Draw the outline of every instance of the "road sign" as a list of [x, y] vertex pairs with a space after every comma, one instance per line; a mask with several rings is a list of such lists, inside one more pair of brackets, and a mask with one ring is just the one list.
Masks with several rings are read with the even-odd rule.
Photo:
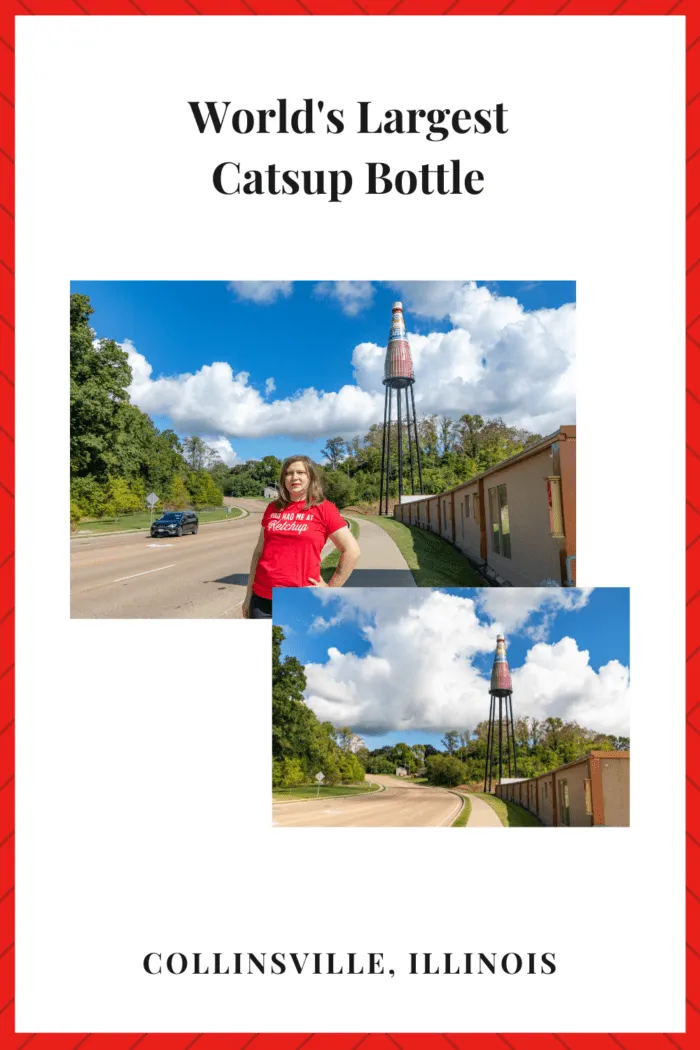
[[146, 498], [146, 502], [150, 509], [150, 523], [152, 526], [152, 521], [153, 509], [159, 500], [159, 497], [152, 491]]
[[316, 781], [320, 783], [321, 782], [325, 779], [323, 772], [318, 772], [315, 777]]

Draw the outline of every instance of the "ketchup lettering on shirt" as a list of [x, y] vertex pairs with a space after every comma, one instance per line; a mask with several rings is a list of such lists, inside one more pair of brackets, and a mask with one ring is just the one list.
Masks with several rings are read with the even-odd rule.
[[331, 534], [347, 525], [334, 504], [327, 500], [308, 508], [302, 500], [291, 504], [283, 510], [278, 510], [273, 501], [265, 510], [261, 524], [264, 531], [264, 545], [256, 570], [253, 586], [253, 592], [260, 597], [270, 599], [273, 587], [310, 587], [309, 578], [319, 579], [321, 552], [326, 541]]

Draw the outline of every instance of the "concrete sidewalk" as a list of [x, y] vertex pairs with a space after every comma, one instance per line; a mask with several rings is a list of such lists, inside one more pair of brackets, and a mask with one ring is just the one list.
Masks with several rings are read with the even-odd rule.
[[497, 815], [488, 803], [481, 799], [470, 794], [469, 797], [472, 807], [471, 813], [466, 827], [503, 827]]
[[412, 573], [394, 541], [379, 525], [354, 516], [360, 528], [358, 541], [361, 549], [361, 555], [357, 566], [347, 582], [345, 587], [415, 587], [416, 583]]

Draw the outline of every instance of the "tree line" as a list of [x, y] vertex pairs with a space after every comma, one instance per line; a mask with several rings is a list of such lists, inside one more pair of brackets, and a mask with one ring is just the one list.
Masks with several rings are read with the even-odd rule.
[[[425, 415], [417, 420], [418, 443], [420, 448], [423, 491], [427, 493], [440, 493], [468, 480], [514, 455], [541, 439], [541, 435], [507, 425], [501, 418], [485, 419], [480, 415], [467, 413], [456, 419], [446, 415]], [[327, 467], [325, 472], [326, 488], [330, 498], [340, 506], [363, 504], [378, 505], [382, 454], [383, 425], [374, 423], [362, 440], [355, 438], [349, 441], [339, 436], [328, 439], [322, 451]], [[389, 499], [398, 499], [398, 422], [391, 423]], [[407, 452], [408, 430], [404, 421], [402, 427], [404, 491], [409, 491], [410, 461]], [[414, 477], [417, 489], [419, 472], [414, 464]]]
[[[273, 625], [272, 681], [273, 707], [272, 725], [273, 787], [289, 787], [312, 782], [317, 772], [323, 772], [327, 784], [361, 782], [367, 774], [395, 774], [398, 767], [412, 775], [422, 774], [430, 783], [441, 786], [470, 785], [479, 790], [483, 787], [488, 731], [488, 721], [479, 722], [474, 729], [448, 730], [441, 739], [442, 751], [429, 743], [409, 744], [402, 742], [372, 750], [348, 727], [335, 727], [329, 722], [321, 722], [304, 701], [306, 678], [303, 665], [294, 657], [281, 658], [281, 647], [285, 636], [281, 627]], [[629, 737], [603, 734], [557, 717], [541, 719], [525, 717], [514, 722], [514, 734], [518, 777], [530, 777], [542, 774], [580, 758], [591, 750], [629, 750]]]
[[[410, 774], [424, 772], [429, 782], [444, 786], [467, 784], [480, 788], [483, 784], [487, 749], [488, 721], [481, 721], [474, 729], [450, 730], [442, 737], [443, 752], [427, 744], [412, 745], [400, 744], [357, 754], [368, 773], [394, 773], [397, 766], [403, 767]], [[542, 720], [534, 718], [520, 718], [513, 724], [517, 772], [518, 777], [534, 777], [579, 759], [592, 750], [629, 750], [629, 737], [603, 734], [557, 717], [548, 717]], [[502, 730], [503, 740], [506, 739], [504, 723]]]
[[281, 627], [273, 625], [272, 666], [272, 725], [273, 787], [289, 787], [313, 782], [316, 774], [323, 771], [325, 784], [350, 783], [364, 780], [365, 771], [353, 750], [356, 738], [349, 728], [338, 730], [329, 722], [321, 722], [304, 701], [303, 694], [306, 687], [306, 678], [303, 665], [294, 657], [281, 658], [281, 646], [285, 636]]
[[182, 439], [171, 429], [159, 430], [148, 415], [131, 402], [127, 391], [133, 377], [127, 354], [114, 340], [96, 338], [89, 322], [93, 310], [88, 296], [73, 293], [70, 298], [70, 430], [71, 524], [85, 517], [112, 517], [144, 509], [146, 495], [153, 491], [160, 497], [160, 506], [173, 509], [221, 505], [223, 493], [220, 478], [229, 471], [216, 453], [198, 435]]
[[[541, 439], [540, 435], [506, 425], [502, 419], [485, 420], [481, 416], [466, 414], [456, 420], [447, 416], [427, 415], [417, 422], [422, 467], [423, 491], [433, 493], [442, 492], [472, 478]], [[374, 423], [363, 438], [354, 438], [348, 441], [339, 436], [328, 438], [320, 453], [323, 461], [320, 465], [326, 496], [340, 508], [358, 505], [376, 509], [379, 501], [383, 427]], [[265, 487], [278, 483], [282, 463], [276, 456], [267, 456], [260, 460], [253, 460], [224, 469], [217, 477], [225, 495], [236, 497], [259, 496]], [[398, 498], [398, 423], [392, 423], [390, 500]], [[408, 460], [404, 452], [404, 487], [407, 487]], [[406, 427], [402, 425], [404, 448], [407, 440]]]

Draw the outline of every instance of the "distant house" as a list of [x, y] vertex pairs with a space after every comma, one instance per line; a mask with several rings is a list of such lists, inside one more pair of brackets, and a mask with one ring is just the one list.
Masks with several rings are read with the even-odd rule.
[[263, 498], [271, 500], [279, 498], [279, 491], [277, 486], [266, 486], [263, 491]]
[[408, 776], [408, 770], [403, 767], [396, 767], [395, 771], [395, 775], [402, 777]]

